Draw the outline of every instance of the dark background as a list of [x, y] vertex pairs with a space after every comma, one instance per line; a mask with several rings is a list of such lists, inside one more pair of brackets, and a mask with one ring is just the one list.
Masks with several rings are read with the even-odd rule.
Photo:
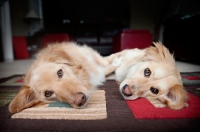
[[[31, 36], [27, 34], [30, 25], [24, 20], [24, 17], [30, 9], [30, 0], [9, 0], [10, 6], [12, 33], [13, 36], [20, 36], [33, 37], [32, 42], [30, 43], [40, 42], [33, 39], [43, 38], [41, 37], [45, 34], [58, 33], [65, 33], [72, 34], [76, 38], [86, 38], [86, 43], [90, 44], [88, 40], [97, 37], [97, 42], [91, 44], [92, 45], [98, 45], [101, 37], [106, 37], [106, 41], [105, 46], [112, 46], [112, 37], [119, 31], [124, 29], [143, 30], [143, 29], [148, 30], [152, 33], [153, 41], [162, 41], [165, 46], [170, 49], [170, 52], [174, 53], [176, 59], [178, 60], [187, 61], [195, 63], [200, 63], [198, 57], [199, 56], [198, 52], [200, 41], [199, 37], [200, 31], [200, 0], [150, 0], [152, 1], [144, 0], [74, 0], [70, 1], [66, 0], [41, 0], [42, 6], [42, 13], [43, 17], [41, 20], [43, 23], [43, 28]], [[2, 44], [0, 40], [0, 58], [3, 62], [2, 49]], [[0, 0], [0, 6], [5, 0]]]

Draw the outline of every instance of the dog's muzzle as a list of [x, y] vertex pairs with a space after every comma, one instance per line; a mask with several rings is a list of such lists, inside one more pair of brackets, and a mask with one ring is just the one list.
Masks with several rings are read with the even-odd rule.
[[129, 88], [129, 85], [125, 84], [122, 89], [122, 94], [125, 96], [132, 96], [132, 94]]

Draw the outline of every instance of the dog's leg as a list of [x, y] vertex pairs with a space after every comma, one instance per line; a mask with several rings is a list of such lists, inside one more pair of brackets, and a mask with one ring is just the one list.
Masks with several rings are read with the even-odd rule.
[[106, 76], [107, 76], [114, 72], [117, 68], [117, 67], [111, 65], [107, 66], [104, 70], [105, 77]]
[[109, 62], [110, 65], [112, 62], [113, 62], [116, 57], [118, 57], [118, 58], [122, 56], [125, 52], [124, 51], [122, 52], [118, 52], [105, 57], [103, 58]]
[[126, 50], [112, 54], [109, 56], [104, 57], [105, 61], [106, 59], [109, 64], [109, 65], [106, 66], [104, 70], [104, 72], [106, 76], [111, 74], [112, 73], [119, 67], [123, 59], [123, 57], [126, 53]]
[[[112, 56], [111, 58], [113, 59], [112, 63], [110, 65], [106, 66], [104, 70], [104, 74], [107, 76], [114, 72], [120, 65], [122, 60], [122, 57], [120, 57]], [[113, 57], [115, 58], [112, 58]]]

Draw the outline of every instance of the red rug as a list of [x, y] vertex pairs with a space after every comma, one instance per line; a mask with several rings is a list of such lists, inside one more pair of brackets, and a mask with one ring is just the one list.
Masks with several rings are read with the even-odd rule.
[[127, 104], [130, 108], [135, 118], [140, 119], [155, 119], [174, 118], [196, 118], [200, 117], [200, 98], [197, 97], [189, 93], [188, 92], [189, 98], [188, 102], [189, 106], [190, 107], [186, 107], [180, 110], [174, 110], [167, 108], [155, 108], [148, 100], [144, 98], [140, 98], [136, 100], [130, 101], [126, 101]]

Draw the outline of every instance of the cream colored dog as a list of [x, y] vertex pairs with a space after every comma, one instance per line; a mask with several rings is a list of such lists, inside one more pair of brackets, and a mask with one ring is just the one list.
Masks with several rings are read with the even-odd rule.
[[26, 108], [35, 107], [39, 105], [48, 103], [52, 101], [57, 101], [66, 102], [75, 108], [84, 108], [89, 100], [90, 94], [98, 86], [103, 84], [106, 80], [105, 76], [114, 71], [117, 65], [110, 63], [114, 60], [108, 58], [104, 58], [98, 53], [91, 48], [87, 46], [80, 46], [75, 43], [71, 42], [67, 42], [65, 43], [58, 43], [50, 45], [42, 50], [38, 53], [36, 59], [29, 69], [25, 75], [24, 80], [24, 84], [21, 89], [17, 95], [12, 101], [9, 106], [9, 111], [12, 113], [16, 113], [21, 111]]
[[117, 56], [120, 61], [121, 61], [121, 65], [117, 68], [115, 72], [116, 76], [116, 80], [119, 84], [119, 90], [123, 97], [127, 100], [134, 100], [138, 98], [143, 97], [147, 98], [155, 107], [168, 107], [177, 110], [183, 108], [184, 106], [188, 106], [187, 101], [187, 94], [183, 86], [180, 74], [176, 66], [175, 61], [172, 54], [171, 55], [166, 47], [161, 44], [163, 43], [158, 42], [153, 44], [155, 45], [144, 49], [128, 49], [118, 53], [111, 55], [113, 58]]

